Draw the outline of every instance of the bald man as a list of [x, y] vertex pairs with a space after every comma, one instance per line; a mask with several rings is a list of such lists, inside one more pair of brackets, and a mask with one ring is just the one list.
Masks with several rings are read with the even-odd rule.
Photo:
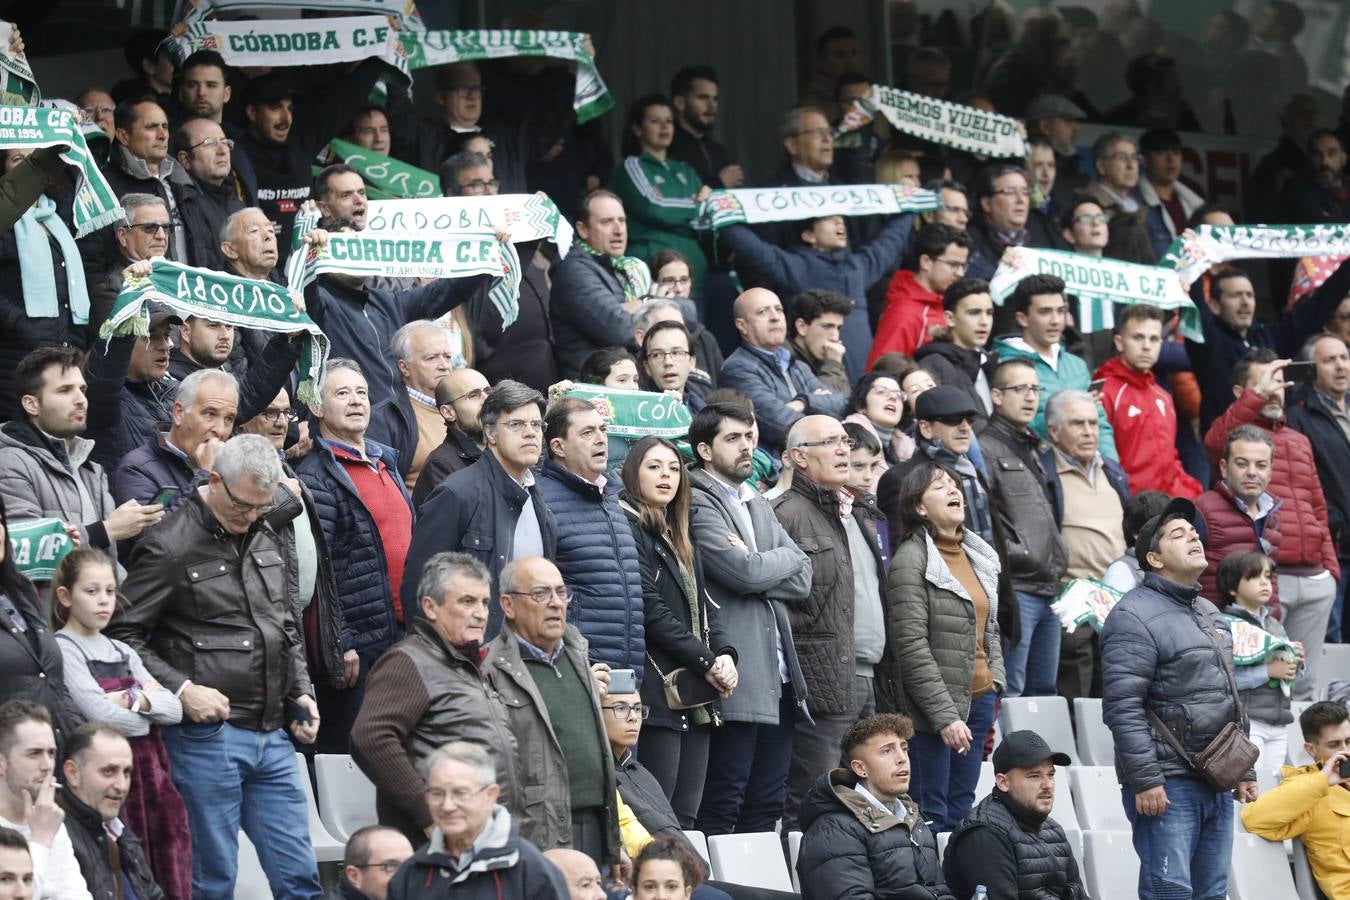
[[422, 465], [412, 496], [415, 505], [420, 507], [423, 500], [447, 477], [477, 461], [481, 455], [484, 447], [483, 429], [478, 415], [490, 389], [488, 379], [475, 369], [463, 368], [452, 371], [438, 383], [435, 390], [435, 401], [446, 430], [444, 442], [428, 455]]
[[565, 848], [556, 848], [545, 852], [544, 856], [560, 870], [568, 886], [571, 900], [605, 900], [606, 894], [598, 868], [591, 858], [576, 850]]
[[782, 304], [777, 295], [765, 288], [752, 288], [739, 295], [733, 306], [734, 322], [743, 342], [723, 363], [719, 384], [723, 387], [733, 387], [745, 392], [752, 400], [759, 429], [760, 445], [775, 459], [781, 455], [789, 428], [806, 414], [843, 415], [847, 398], [822, 384], [804, 361], [793, 358], [787, 347], [787, 323]]
[[788, 608], [792, 632], [796, 646], [811, 645], [813, 665], [802, 667], [807, 686], [807, 708], [815, 723], [799, 720], [794, 729], [793, 756], [789, 769], [784, 828], [796, 829], [799, 805], [806, 792], [821, 775], [837, 765], [842, 735], [857, 719], [875, 712], [871, 677], [885, 647], [887, 618], [883, 606], [884, 569], [872, 517], [846, 488], [850, 464], [850, 444], [841, 422], [829, 416], [809, 415], [798, 419], [787, 435], [787, 454], [794, 471], [791, 487], [771, 504], [785, 532], [812, 558], [812, 586], [807, 599]]

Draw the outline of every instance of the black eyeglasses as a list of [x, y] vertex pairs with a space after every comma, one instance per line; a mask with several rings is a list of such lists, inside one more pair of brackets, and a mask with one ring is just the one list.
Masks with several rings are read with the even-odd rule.
[[152, 236], [161, 232], [167, 235], [171, 227], [170, 223], [142, 223], [125, 226], [137, 230], [147, 236]]
[[467, 194], [478, 194], [490, 190], [494, 191], [498, 189], [500, 185], [500, 181], [496, 179], [486, 180], [476, 180], [460, 186], [461, 190]]
[[288, 409], [272, 410], [274, 409], [266, 409], [258, 415], [264, 422], [275, 425], [283, 421], [290, 423], [296, 421], [298, 417]]
[[642, 704], [630, 704], [622, 702], [618, 702], [611, 705], [605, 705], [600, 708], [610, 711], [614, 718], [620, 721], [625, 721], [635, 714], [642, 719], [646, 719], [650, 713], [650, 708]]
[[252, 512], [260, 516], [265, 514], [272, 509], [274, 503], [270, 501], [264, 504], [252, 504], [239, 500], [232, 492], [227, 482], [221, 477], [220, 483], [230, 501], [233, 505], [236, 511], [245, 514]]

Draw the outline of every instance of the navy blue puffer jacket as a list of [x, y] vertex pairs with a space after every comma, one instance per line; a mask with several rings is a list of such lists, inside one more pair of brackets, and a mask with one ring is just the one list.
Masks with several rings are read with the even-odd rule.
[[[402, 637], [395, 616], [388, 571], [381, 537], [365, 504], [326, 440], [315, 436], [313, 449], [295, 468], [297, 476], [311, 492], [326, 540], [345, 620], [342, 636], [342, 649], [354, 649], [365, 659], [366, 669], [386, 649]], [[377, 449], [410, 507], [411, 501], [397, 472], [396, 454], [389, 448], [367, 440], [367, 454], [373, 457]]]
[[638, 554], [629, 523], [616, 498], [622, 485], [610, 478], [603, 493], [550, 458], [537, 479], [540, 492], [556, 520], [558, 539], [555, 561], [573, 595], [567, 619], [588, 640], [591, 662], [604, 662], [615, 668], [633, 668], [641, 681], [645, 659], [644, 623], [645, 609]]

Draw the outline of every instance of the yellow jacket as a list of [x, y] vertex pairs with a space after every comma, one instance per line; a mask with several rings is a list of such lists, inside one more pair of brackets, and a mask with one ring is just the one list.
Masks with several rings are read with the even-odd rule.
[[1248, 831], [1277, 842], [1298, 836], [1303, 841], [1313, 873], [1322, 891], [1334, 900], [1350, 899], [1350, 790], [1343, 786], [1330, 787], [1320, 767], [1310, 765], [1302, 767], [1285, 766], [1282, 770], [1283, 779], [1280, 785], [1264, 793], [1241, 811], [1241, 821]]
[[636, 859], [639, 853], [653, 840], [652, 836], [636, 817], [631, 809], [616, 791], [619, 825], [623, 846], [630, 859]]

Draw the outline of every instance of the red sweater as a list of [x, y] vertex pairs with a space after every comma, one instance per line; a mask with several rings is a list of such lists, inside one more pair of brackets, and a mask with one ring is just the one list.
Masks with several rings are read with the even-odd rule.
[[336, 443], [331, 443], [334, 455], [344, 468], [372, 517], [384, 551], [396, 619], [401, 625], [404, 620], [400, 592], [406, 557], [410, 545], [413, 520], [412, 510], [404, 494], [389, 472], [383, 461], [376, 461], [373, 465]]
[[1113, 430], [1120, 463], [1129, 476], [1129, 487], [1132, 495], [1147, 490], [1157, 490], [1169, 495], [1193, 499], [1204, 490], [1199, 482], [1184, 471], [1176, 448], [1177, 418], [1171, 395], [1158, 385], [1152, 372], [1139, 372], [1126, 365], [1119, 357], [1113, 357], [1101, 366], [1094, 377], [1107, 380], [1102, 393], [1102, 401]]
[[869, 370], [879, 356], [891, 352], [900, 352], [912, 357], [916, 350], [929, 341], [931, 326], [945, 326], [941, 295], [928, 290], [918, 283], [914, 271], [898, 270], [888, 285], [884, 310], [878, 324], [867, 364]]

